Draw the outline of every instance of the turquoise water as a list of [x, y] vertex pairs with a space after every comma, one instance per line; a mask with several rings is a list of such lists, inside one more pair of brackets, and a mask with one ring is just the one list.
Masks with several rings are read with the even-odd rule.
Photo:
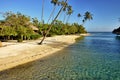
[[111, 33], [90, 33], [93, 35], [84, 38], [83, 40], [78, 41], [74, 44], [55, 54], [33, 62], [27, 63], [29, 64], [22, 65], [12, 69], [0, 72], [0, 80], [120, 80], [120, 38], [118, 37], [117, 37]]

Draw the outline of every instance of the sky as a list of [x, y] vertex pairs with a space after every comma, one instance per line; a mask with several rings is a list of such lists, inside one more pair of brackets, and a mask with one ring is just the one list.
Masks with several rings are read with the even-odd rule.
[[[119, 17], [120, 19], [120, 0], [68, 0], [69, 5], [71, 5], [72, 6], [74, 11], [70, 18], [69, 23], [71, 23], [78, 22], [78, 18], [77, 15], [79, 12], [82, 16], [87, 11], [91, 12], [92, 16], [93, 16], [93, 20], [89, 21], [87, 21], [84, 25], [85, 29], [90, 32], [93, 31], [97, 32], [98, 31], [100, 32], [111, 31], [116, 28], [119, 27], [120, 23], [118, 20]], [[6, 13], [5, 12], [11, 11], [15, 13], [17, 12], [21, 12], [23, 14], [30, 16], [32, 18], [37, 17], [40, 21], [41, 19], [42, 0], [1, 0], [0, 5], [0, 12]], [[53, 9], [53, 5], [49, 2], [52, 0], [45, 0], [44, 9], [44, 17], [43, 17], [45, 21], [46, 23], [48, 19], [50, 14]], [[58, 19], [63, 20], [63, 17], [64, 13], [61, 13], [59, 17], [58, 18]], [[56, 14], [60, 8], [59, 6], [56, 10], [54, 15], [56, 15]], [[0, 16], [0, 20], [4, 19], [3, 18], [1, 13]], [[79, 22], [80, 23], [78, 24], [82, 24], [82, 17]]]

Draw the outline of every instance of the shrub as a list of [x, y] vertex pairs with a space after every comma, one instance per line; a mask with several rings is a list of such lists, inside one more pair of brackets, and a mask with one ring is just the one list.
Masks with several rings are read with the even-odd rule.
[[34, 40], [39, 38], [42, 37], [38, 34], [33, 34], [35, 35], [31, 35], [30, 38], [30, 39]]
[[23, 40], [22, 39], [18, 39], [17, 42], [23, 42]]

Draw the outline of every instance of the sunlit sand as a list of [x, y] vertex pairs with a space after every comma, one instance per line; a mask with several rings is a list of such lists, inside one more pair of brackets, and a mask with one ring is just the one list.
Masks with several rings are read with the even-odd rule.
[[0, 71], [3, 70], [17, 66], [28, 62], [36, 60], [49, 55], [55, 53], [72, 44], [75, 43], [75, 39], [81, 36], [79, 35], [66, 35], [68, 36], [63, 35], [62, 36], [58, 36], [50, 37], [46, 38], [43, 44], [44, 45], [39, 45], [37, 44], [41, 41], [40, 40], [28, 41], [24, 41], [23, 43], [9, 42], [5, 42], [1, 43], [3, 44], [3, 47], [0, 48]]

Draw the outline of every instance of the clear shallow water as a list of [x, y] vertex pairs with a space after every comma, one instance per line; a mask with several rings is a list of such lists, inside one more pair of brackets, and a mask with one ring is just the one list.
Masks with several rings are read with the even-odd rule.
[[79, 41], [73, 45], [72, 45], [57, 53], [48, 57], [23, 65], [17, 67], [12, 69], [1, 72], [0, 73], [0, 80], [120, 80], [120, 41], [119, 37], [114, 37], [116, 36], [111, 33], [90, 33], [93, 35], [84, 38], [84, 39]]

